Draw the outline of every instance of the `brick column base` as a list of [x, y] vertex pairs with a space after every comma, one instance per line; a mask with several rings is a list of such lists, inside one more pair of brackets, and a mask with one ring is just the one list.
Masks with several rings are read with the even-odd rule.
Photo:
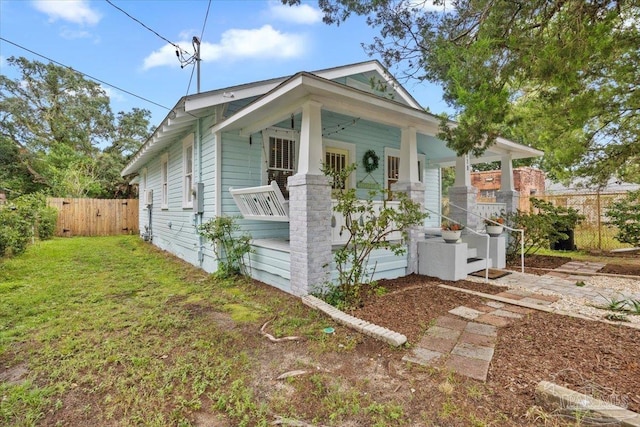
[[325, 175], [294, 175], [288, 178], [288, 185], [290, 197], [289, 204], [290, 230], [290, 281], [292, 293], [296, 295], [306, 295], [320, 287], [329, 280], [329, 268], [332, 256], [331, 247], [331, 188]]
[[[425, 228], [423, 223], [407, 229], [407, 260], [408, 262], [406, 275], [418, 273], [418, 242], [424, 241], [425, 237]], [[414, 202], [419, 203], [422, 208], [424, 207], [425, 197], [425, 185], [419, 182], [399, 182], [392, 185], [392, 193], [403, 192]]]
[[496, 202], [501, 203], [506, 203], [506, 213], [516, 212], [519, 207], [520, 195], [518, 191], [504, 190], [506, 191], [500, 190], [496, 192]]
[[475, 211], [477, 204], [477, 197], [478, 189], [472, 186], [468, 187], [451, 187], [449, 190], [449, 197], [450, 203], [466, 210], [465, 212], [461, 209], [450, 206], [449, 217], [458, 222], [463, 224], [467, 227], [471, 227], [474, 231], [477, 229], [479, 219], [471, 213]]

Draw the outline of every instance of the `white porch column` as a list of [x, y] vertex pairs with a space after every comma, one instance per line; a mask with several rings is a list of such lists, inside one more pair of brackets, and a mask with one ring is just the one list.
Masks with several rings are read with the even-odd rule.
[[501, 158], [501, 188], [496, 194], [496, 201], [499, 203], [506, 203], [506, 212], [515, 212], [519, 207], [519, 201], [520, 197], [519, 192], [515, 191], [513, 173], [512, 154], [504, 154]]
[[419, 182], [417, 143], [417, 137], [416, 128], [411, 127], [401, 129], [401, 140], [399, 173], [398, 182]]
[[[417, 136], [416, 129], [411, 127], [401, 129], [401, 140], [399, 173], [398, 182], [392, 185], [392, 192], [404, 192], [413, 201], [424, 207], [425, 195], [425, 187], [419, 180], [417, 142]], [[418, 242], [424, 241], [425, 231], [424, 224], [420, 224], [407, 230], [407, 274], [418, 273]]]
[[470, 159], [468, 154], [465, 154], [456, 158], [455, 171], [455, 176], [454, 187], [471, 187], [471, 177], [470, 179], [471, 168]]
[[477, 228], [479, 222], [477, 218], [471, 213], [476, 211], [478, 189], [471, 185], [471, 179], [470, 175], [471, 169], [470, 159], [468, 153], [456, 158], [455, 173], [455, 179], [454, 186], [449, 189], [449, 199], [451, 204], [458, 207], [451, 206], [449, 210], [449, 216], [454, 220], [468, 227]]
[[307, 101], [302, 107], [302, 112], [301, 127], [299, 156], [297, 174], [303, 175], [307, 174], [314, 175], [323, 175], [321, 170], [322, 164], [322, 131], [321, 110], [322, 104], [314, 101]]
[[290, 278], [291, 292], [297, 295], [305, 295], [320, 287], [329, 280], [329, 267], [332, 259], [331, 244], [331, 189], [328, 178], [321, 173], [322, 151], [322, 137], [321, 104], [310, 100], [302, 106], [302, 121], [298, 168], [297, 174], [288, 177], [290, 229]]

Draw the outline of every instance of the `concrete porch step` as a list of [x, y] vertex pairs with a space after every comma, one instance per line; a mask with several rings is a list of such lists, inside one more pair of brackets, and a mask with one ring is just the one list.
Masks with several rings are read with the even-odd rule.
[[488, 260], [481, 258], [473, 257], [475, 258], [468, 258], [467, 261], [466, 270], [467, 274], [473, 273], [485, 269], [487, 265], [487, 260], [490, 268], [492, 262], [490, 258]]
[[478, 252], [477, 248], [473, 247], [468, 247], [467, 252], [467, 257], [468, 259], [473, 258], [477, 258], [478, 256]]

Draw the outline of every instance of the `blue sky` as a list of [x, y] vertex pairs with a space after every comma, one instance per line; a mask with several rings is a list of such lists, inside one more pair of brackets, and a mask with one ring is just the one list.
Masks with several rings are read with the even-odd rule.
[[[187, 52], [193, 53], [192, 37], [201, 35], [209, 2], [205, 0], [111, 0], [111, 4], [105, 0], [0, 0], [0, 37], [168, 108], [173, 107], [180, 97], [196, 91], [196, 78], [191, 65], [181, 69], [173, 47], [163, 37]], [[373, 40], [376, 30], [368, 27], [362, 18], [354, 17], [338, 27], [324, 24], [316, 2], [309, 2], [297, 7], [284, 6], [278, 1], [248, 0], [224, 1], [212, 0], [201, 44], [201, 92], [265, 79], [290, 75], [300, 71], [313, 71], [371, 59], [360, 45]], [[168, 110], [103, 84], [110, 97], [114, 113], [138, 107], [152, 111], [151, 123], [155, 126], [166, 116]], [[409, 81], [405, 86], [423, 106], [436, 113], [450, 111], [441, 98], [441, 91], [437, 86]], [[23, 56], [31, 60], [48, 61], [9, 43], [0, 40], [0, 71], [12, 79], [19, 76], [13, 68], [7, 66], [6, 57]], [[114, 4], [159, 34], [155, 34], [117, 9]]]

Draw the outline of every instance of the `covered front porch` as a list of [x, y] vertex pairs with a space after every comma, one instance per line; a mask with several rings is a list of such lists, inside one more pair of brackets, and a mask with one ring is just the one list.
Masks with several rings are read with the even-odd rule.
[[[470, 214], [476, 203], [470, 180], [470, 166], [472, 162], [503, 161], [505, 170], [511, 171], [511, 160], [538, 155], [537, 151], [501, 139], [480, 158], [459, 157], [438, 138], [438, 119], [418, 108], [375, 97], [302, 74], [281, 86], [212, 129], [218, 141], [222, 141], [221, 154], [230, 151], [244, 142], [247, 150], [254, 150], [257, 141], [265, 141], [265, 129], [283, 129], [295, 135], [295, 170], [282, 182], [275, 184], [264, 182], [262, 186], [226, 188], [233, 196], [238, 211], [260, 232], [262, 227], [256, 223], [267, 221], [287, 222], [288, 226], [280, 227], [271, 235], [262, 234], [252, 242], [256, 250], [250, 261], [252, 277], [301, 296], [336, 279], [333, 252], [336, 247], [346, 243], [339, 216], [333, 210], [332, 193], [335, 189], [320, 169], [327, 160], [328, 147], [336, 147], [346, 152], [345, 159], [359, 166], [352, 184], [361, 199], [369, 192], [362, 183], [388, 189], [395, 193], [402, 192], [429, 211], [429, 218], [407, 231], [406, 254], [400, 257], [381, 252], [371, 259], [369, 269], [375, 271], [374, 278], [392, 278], [419, 272], [419, 243], [425, 241], [428, 231], [438, 231], [441, 221], [442, 196], [440, 182], [440, 168], [456, 165], [456, 182], [454, 193], [466, 194], [466, 198], [457, 201], [461, 214], [452, 216], [456, 221], [470, 228], [479, 222]], [[361, 166], [364, 153], [372, 149], [383, 161], [381, 167], [372, 173], [365, 172]], [[272, 150], [272, 146], [262, 145], [262, 151]], [[505, 189], [511, 181], [505, 175]], [[283, 195], [283, 182], [289, 198]]]

